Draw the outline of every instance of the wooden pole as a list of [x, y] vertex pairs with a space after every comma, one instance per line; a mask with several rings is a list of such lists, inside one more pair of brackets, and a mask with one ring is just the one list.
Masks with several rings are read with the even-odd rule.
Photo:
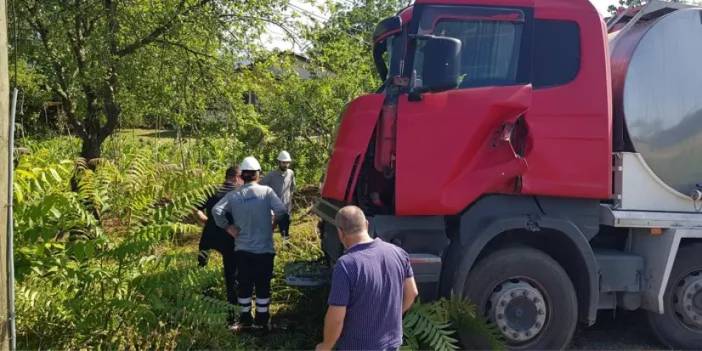
[[8, 287], [7, 244], [8, 227], [9, 195], [9, 173], [7, 167], [12, 167], [9, 141], [10, 124], [9, 87], [8, 58], [8, 30], [6, 14], [6, 0], [0, 0], [0, 170], [0, 216], [0, 338], [0, 350], [10, 350], [10, 321], [8, 317], [9, 312]]

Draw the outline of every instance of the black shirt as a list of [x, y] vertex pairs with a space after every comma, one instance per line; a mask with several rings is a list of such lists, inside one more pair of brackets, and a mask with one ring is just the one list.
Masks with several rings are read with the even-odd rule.
[[[205, 224], [200, 242], [200, 249], [204, 250], [213, 249], [220, 251], [234, 249], [234, 240], [231, 236], [227, 234], [225, 230], [218, 227], [215, 222], [212, 213], [212, 208], [229, 192], [238, 188], [234, 183], [224, 182], [217, 192], [208, 198], [198, 209], [204, 212], [208, 218]], [[227, 219], [231, 222], [231, 218]]]

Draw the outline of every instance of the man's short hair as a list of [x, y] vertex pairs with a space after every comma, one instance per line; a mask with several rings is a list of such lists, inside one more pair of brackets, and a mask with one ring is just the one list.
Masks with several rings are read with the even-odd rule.
[[239, 166], [232, 166], [228, 168], [227, 167], [225, 174], [226, 179], [230, 179], [235, 177], [240, 174]]
[[243, 170], [245, 171], [241, 171], [241, 178], [246, 182], [251, 182], [257, 180], [259, 177], [259, 171]]
[[367, 220], [362, 210], [356, 206], [346, 206], [340, 210], [336, 215], [335, 220], [337, 228], [341, 230], [344, 234], [349, 235], [358, 234], [367, 229]]

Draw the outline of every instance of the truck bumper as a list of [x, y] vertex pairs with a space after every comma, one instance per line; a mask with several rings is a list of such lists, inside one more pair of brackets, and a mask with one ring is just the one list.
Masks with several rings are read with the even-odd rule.
[[[440, 256], [432, 253], [421, 253], [409, 252], [410, 261], [418, 287], [422, 301], [431, 301], [438, 297], [440, 279], [442, 267], [442, 260]], [[344, 250], [338, 238], [334, 220], [336, 214], [341, 207], [340, 205], [321, 198], [314, 207], [313, 211], [321, 220], [318, 227], [320, 235], [322, 249], [330, 263], [334, 264], [339, 257], [343, 254]], [[374, 222], [374, 217], [367, 218], [370, 226], [369, 231], [372, 237], [381, 237], [373, 230], [376, 226]], [[379, 223], [380, 227], [386, 226]]]

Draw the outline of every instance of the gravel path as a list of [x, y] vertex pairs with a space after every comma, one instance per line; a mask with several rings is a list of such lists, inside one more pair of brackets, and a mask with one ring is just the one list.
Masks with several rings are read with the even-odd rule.
[[611, 312], [600, 312], [598, 316], [597, 323], [591, 327], [578, 329], [571, 345], [571, 349], [584, 350], [662, 350], [666, 349], [663, 345], [659, 343], [648, 325], [645, 312], [639, 311], [633, 312], [617, 311], [616, 316]]

